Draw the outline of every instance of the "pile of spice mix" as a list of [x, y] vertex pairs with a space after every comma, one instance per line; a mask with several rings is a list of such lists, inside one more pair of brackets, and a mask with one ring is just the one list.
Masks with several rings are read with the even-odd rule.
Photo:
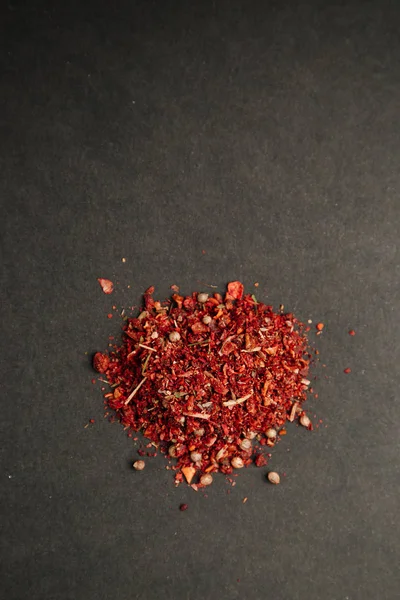
[[[176, 485], [185, 480], [196, 489], [210, 485], [216, 472], [229, 473], [253, 463], [260, 467], [267, 463], [261, 447], [274, 445], [279, 437], [286, 433], [285, 422], [297, 420], [306, 428], [312, 429], [312, 423], [302, 407], [310, 387], [308, 376], [311, 354], [308, 347], [307, 328], [290, 313], [274, 312], [272, 307], [257, 301], [254, 295], [244, 294], [243, 284], [237, 281], [228, 284], [225, 297], [219, 294], [195, 293], [185, 297], [175, 293], [170, 300], [160, 302], [153, 299], [154, 287], [150, 287], [144, 294], [144, 308], [137, 318], [127, 318], [123, 329], [124, 337], [122, 346], [108, 353], [95, 353], [93, 360], [94, 369], [106, 377], [112, 392], [105, 394], [106, 404], [128, 430], [139, 431], [164, 453], [177, 461], [174, 467]], [[136, 468], [144, 468], [144, 462], [138, 460]]]

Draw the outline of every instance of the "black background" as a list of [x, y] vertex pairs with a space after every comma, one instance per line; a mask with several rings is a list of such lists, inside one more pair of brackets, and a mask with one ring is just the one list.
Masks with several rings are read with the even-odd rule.
[[[399, 587], [398, 489], [399, 481], [399, 304], [400, 8], [397, 2], [239, 2], [235, 0], [207, 2], [26, 2], [8, 0], [1, 18], [1, 247], [2, 251], [1, 460], [1, 591], [6, 599], [168, 599], [395, 600]], [[318, 367], [317, 400], [310, 401], [310, 413], [324, 422], [311, 434], [294, 426], [273, 452], [270, 467], [287, 475], [277, 488], [265, 483], [265, 469], [246, 469], [232, 489], [221, 475], [206, 497], [185, 486], [176, 489], [162, 457], [148, 461], [144, 473], [131, 470], [136, 448], [119, 426], [104, 420], [100, 384], [91, 385], [90, 353], [107, 347], [109, 334], [119, 335], [120, 318], [106, 319], [114, 303], [119, 308], [138, 304], [144, 289], [153, 283], [161, 300], [175, 283], [186, 293], [204, 288], [200, 281], [223, 288], [232, 279], [242, 280], [262, 300], [295, 311], [299, 319], [325, 322], [324, 334], [315, 340], [326, 368]], [[108, 277], [117, 284], [113, 296], [104, 296], [95, 278]], [[178, 511], [181, 501], [190, 504], [186, 513]]]

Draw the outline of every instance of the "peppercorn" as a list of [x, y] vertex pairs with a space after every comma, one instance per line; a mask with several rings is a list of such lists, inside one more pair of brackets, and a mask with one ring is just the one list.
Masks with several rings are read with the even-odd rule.
[[240, 448], [245, 451], [249, 450], [252, 446], [252, 444], [250, 440], [248, 439], [242, 439], [240, 443]]
[[271, 428], [269, 428], [265, 433], [266, 437], [271, 440], [276, 439], [277, 435], [277, 431], [275, 429]]
[[213, 483], [213, 478], [211, 474], [207, 473], [201, 476], [200, 481], [201, 484], [207, 486]]
[[180, 332], [174, 331], [169, 334], [169, 338], [170, 342], [174, 342], [172, 343], [178, 342], [181, 338], [181, 337], [179, 333]]
[[307, 413], [303, 413], [300, 418], [300, 424], [304, 427], [308, 428], [310, 426], [311, 422], [310, 418], [305, 414]]
[[190, 457], [193, 462], [196, 462], [201, 461], [202, 457], [202, 454], [194, 451], [194, 452], [191, 453]]
[[138, 460], [133, 463], [133, 468], [136, 470], [143, 470], [145, 467], [145, 462], [142, 460]]
[[269, 472], [267, 476], [269, 482], [275, 485], [278, 485], [280, 482], [280, 477], [278, 473], [274, 472]]
[[231, 464], [233, 468], [242, 468], [244, 467], [244, 463], [242, 459], [239, 457], [235, 457], [231, 460]]

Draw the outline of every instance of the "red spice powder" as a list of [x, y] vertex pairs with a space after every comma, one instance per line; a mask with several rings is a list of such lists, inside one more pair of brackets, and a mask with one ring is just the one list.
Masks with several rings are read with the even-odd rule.
[[105, 376], [112, 387], [111, 392], [105, 395], [108, 407], [113, 409], [124, 427], [141, 432], [166, 454], [176, 459], [176, 482], [181, 483], [184, 474], [188, 483], [202, 474], [216, 472], [231, 473], [235, 467], [247, 466], [254, 461], [258, 467], [265, 463], [253, 446], [244, 441], [256, 438], [262, 446], [275, 444], [265, 433], [273, 428], [279, 431], [287, 420], [292, 420], [302, 413], [301, 407], [307, 396], [309, 364], [311, 359], [304, 325], [290, 313], [274, 313], [272, 307], [259, 302], [250, 294], [245, 295], [241, 282], [230, 282], [224, 298], [219, 294], [194, 293], [185, 297], [175, 293], [170, 301], [160, 302], [153, 299], [154, 287], [150, 287], [144, 294], [144, 308], [137, 318], [128, 318], [124, 323], [124, 340], [120, 348], [107, 354], [95, 353], [93, 367]]

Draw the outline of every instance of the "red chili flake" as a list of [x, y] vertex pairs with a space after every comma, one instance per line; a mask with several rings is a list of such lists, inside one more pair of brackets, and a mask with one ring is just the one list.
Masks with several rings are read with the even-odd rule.
[[93, 419], [89, 419], [89, 423], [92, 424], [96, 423], [95, 422], [95, 420]]
[[228, 284], [227, 288], [227, 292], [225, 296], [225, 300], [239, 300], [242, 298], [244, 291], [244, 287], [242, 283], [240, 282], [236, 281]]
[[316, 324], [316, 328], [318, 331], [322, 331], [324, 327], [324, 323], [321, 322]]
[[258, 454], [255, 459], [254, 461], [256, 466], [259, 467], [265, 466], [267, 463], [267, 461], [264, 455], [260, 454]]
[[113, 316], [110, 312], [107, 316], [108, 319], [111, 319]]
[[181, 512], [182, 511], [186, 511], [188, 508], [188, 504], [182, 503], [184, 504], [181, 504], [179, 508]]
[[113, 282], [107, 279], [101, 278], [99, 278], [97, 279], [102, 289], [105, 294], [110, 294], [113, 292], [114, 286]]
[[[165, 455], [175, 461], [171, 468], [175, 473], [175, 485], [184, 482], [199, 489], [202, 475], [220, 471], [229, 475], [236, 469], [253, 463], [261, 467], [266, 459], [250, 442], [256, 438], [260, 446], [275, 444], [265, 433], [274, 429], [281, 436], [287, 432], [283, 427], [287, 421], [298, 417], [309, 392], [307, 384], [311, 357], [304, 326], [292, 313], [274, 312], [272, 307], [255, 300], [254, 296], [244, 293], [243, 283], [230, 282], [225, 297], [217, 293], [207, 299], [204, 293], [195, 293], [185, 297], [174, 292], [171, 300], [160, 302], [153, 299], [154, 287], [149, 287], [144, 294], [144, 305], [138, 317], [126, 318], [123, 323], [123, 343], [106, 354], [96, 353], [93, 362], [95, 369], [104, 374], [111, 387], [105, 398], [106, 405], [129, 433], [140, 431]], [[138, 450], [139, 455], [144, 456], [146, 451]]]
[[254, 285], [255, 287], [259, 287], [259, 282], [255, 282]]
[[178, 286], [174, 284], [170, 286], [170, 289], [177, 293], [179, 293], [179, 288], [180, 290], [179, 286]]
[[345, 368], [344, 371], [345, 374], [347, 374], [351, 373], [351, 368]]
[[196, 469], [192, 467], [188, 466], [186, 467], [182, 467], [182, 472], [184, 475], [188, 483], [189, 484], [190, 484], [196, 472]]
[[355, 336], [356, 334], [355, 330], [351, 329], [353, 330], [351, 330], [348, 332], [350, 336]]
[[106, 373], [109, 366], [110, 362], [109, 356], [100, 352], [96, 352], [93, 358], [93, 365], [94, 369], [100, 373]]

